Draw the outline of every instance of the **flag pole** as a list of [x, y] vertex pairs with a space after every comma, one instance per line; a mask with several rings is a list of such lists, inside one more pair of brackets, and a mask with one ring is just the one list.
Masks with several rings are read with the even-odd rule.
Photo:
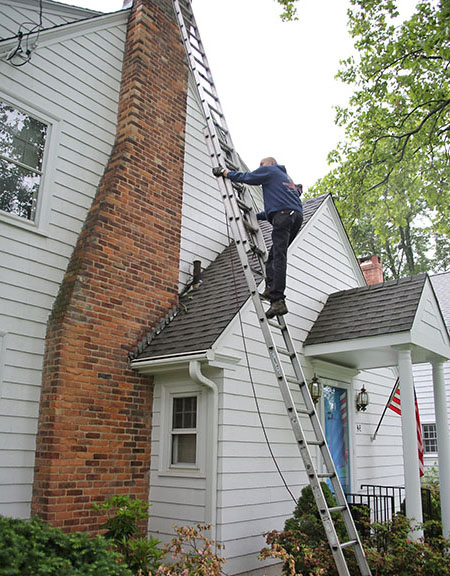
[[377, 434], [388, 407], [391, 402], [398, 387], [399, 383], [399, 378], [397, 378], [389, 398], [379, 421], [375, 431], [371, 438], [373, 442], [376, 438]]

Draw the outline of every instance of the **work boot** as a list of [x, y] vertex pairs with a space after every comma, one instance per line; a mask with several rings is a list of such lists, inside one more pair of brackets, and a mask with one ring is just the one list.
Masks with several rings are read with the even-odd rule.
[[287, 307], [284, 300], [282, 299], [272, 303], [270, 308], [267, 310], [266, 315], [267, 318], [270, 319], [276, 316], [280, 316], [285, 315], [288, 311]]
[[266, 300], [270, 300], [270, 293], [271, 289], [270, 285], [266, 285], [265, 290], [261, 293], [260, 294], [260, 298]]

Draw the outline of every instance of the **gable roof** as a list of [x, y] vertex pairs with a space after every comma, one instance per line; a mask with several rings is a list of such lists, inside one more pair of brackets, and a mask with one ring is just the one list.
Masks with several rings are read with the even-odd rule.
[[305, 341], [304, 346], [380, 335], [408, 331], [412, 328], [426, 278], [426, 274], [422, 274], [388, 282], [355, 288], [331, 294], [308, 336]]
[[[72, 36], [80, 35], [95, 29], [107, 28], [116, 22], [127, 21], [131, 9], [120, 10], [108, 13], [100, 12], [59, 3], [46, 1], [43, 7], [42, 20], [42, 27], [38, 26], [39, 18], [39, 10], [35, 3], [32, 17], [26, 15], [19, 21], [32, 20], [25, 23], [30, 26], [23, 33], [29, 39], [32, 50], [40, 48], [51, 42]], [[1, 29], [2, 35], [0, 39], [0, 54], [7, 54], [11, 48], [17, 43], [19, 37], [15, 21], [11, 22], [7, 21]], [[30, 4], [21, 0], [20, 4]], [[39, 44], [34, 45], [39, 38]]]
[[[190, 353], [209, 349], [225, 329], [248, 298], [249, 291], [235, 245], [231, 243], [202, 274], [202, 283], [198, 289], [190, 290], [180, 297], [178, 309], [172, 313], [138, 345], [138, 349], [129, 358], [140, 360]], [[302, 230], [328, 196], [323, 195], [303, 202], [304, 218]], [[271, 226], [265, 222], [260, 222], [267, 245], [270, 246]], [[250, 255], [250, 261], [254, 268], [259, 267], [257, 259]]]

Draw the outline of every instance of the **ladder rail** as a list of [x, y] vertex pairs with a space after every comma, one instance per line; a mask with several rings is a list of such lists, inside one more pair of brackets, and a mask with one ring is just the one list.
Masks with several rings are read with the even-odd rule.
[[[325, 438], [320, 421], [306, 383], [306, 378], [284, 317], [278, 317], [278, 321], [267, 320], [262, 302], [259, 295], [253, 267], [250, 263], [248, 253], [253, 251], [263, 275], [267, 251], [262, 233], [256, 219], [255, 204], [247, 187], [233, 185], [229, 179], [217, 178], [224, 205], [228, 224], [231, 230], [253, 304], [291, 425], [305, 468], [336, 565], [340, 576], [350, 576], [343, 550], [352, 546], [362, 576], [371, 576], [370, 570]], [[239, 159], [235, 150], [213, 79], [189, 0], [185, 0], [189, 22], [188, 30], [179, 0], [172, 0], [190, 67], [194, 77], [206, 122], [205, 135], [211, 160], [220, 165], [239, 167]], [[337, 511], [342, 513], [349, 540], [340, 544], [331, 513]], [[320, 482], [320, 478], [330, 479], [339, 506], [328, 507]], [[314, 445], [318, 446], [327, 472], [318, 475], [310, 449]], [[301, 412], [309, 417], [316, 440], [307, 440], [300, 419]], [[289, 383], [294, 383], [299, 386], [306, 409], [302, 411], [298, 410]], [[294, 379], [286, 376], [282, 356], [287, 356], [295, 375]], [[286, 348], [277, 346], [272, 329], [280, 329]], [[213, 103], [208, 102], [208, 96]]]

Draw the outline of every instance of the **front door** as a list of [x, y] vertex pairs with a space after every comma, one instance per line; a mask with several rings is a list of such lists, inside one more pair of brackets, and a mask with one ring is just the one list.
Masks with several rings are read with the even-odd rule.
[[346, 389], [333, 386], [325, 385], [323, 394], [324, 398], [324, 420], [325, 436], [343, 489], [345, 493], [351, 492], [350, 479], [350, 462], [349, 439], [348, 412], [348, 393]]

